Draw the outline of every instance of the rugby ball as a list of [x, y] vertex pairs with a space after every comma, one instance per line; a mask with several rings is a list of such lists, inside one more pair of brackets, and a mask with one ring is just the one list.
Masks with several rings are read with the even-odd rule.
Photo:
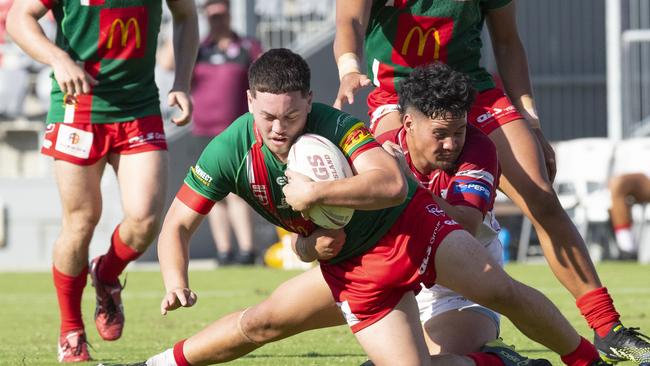
[[[287, 169], [303, 174], [315, 181], [330, 181], [354, 176], [352, 170], [346, 158], [336, 145], [320, 135], [312, 134], [304, 134], [298, 138], [289, 151], [287, 163]], [[320, 227], [331, 229], [343, 228], [350, 220], [354, 213], [354, 209], [344, 207], [321, 205], [311, 207], [308, 213], [310, 220]]]

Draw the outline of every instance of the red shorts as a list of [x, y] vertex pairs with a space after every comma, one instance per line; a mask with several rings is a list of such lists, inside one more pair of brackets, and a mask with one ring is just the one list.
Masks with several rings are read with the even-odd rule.
[[78, 123], [56, 123], [47, 125], [41, 153], [59, 159], [78, 165], [92, 165], [109, 153], [124, 154], [132, 154], [157, 150], [168, 150], [161, 116], [155, 115], [141, 118], [126, 122], [96, 124]]
[[[484, 91], [478, 94], [474, 103], [468, 115], [468, 122], [480, 130], [487, 135], [499, 127], [515, 120], [524, 118], [516, 109], [502, 90], [498, 88], [492, 88]], [[377, 124], [382, 117], [391, 112], [399, 110], [396, 107], [399, 101], [397, 94], [383, 90], [379, 88], [375, 88], [368, 96], [367, 102], [371, 119], [370, 127], [371, 133], [375, 131]]]
[[320, 267], [324, 277], [330, 288], [337, 304], [341, 309], [352, 331], [356, 333], [386, 316], [399, 302], [405, 293], [412, 291], [416, 293], [421, 289], [421, 283], [428, 287], [432, 287], [436, 280], [435, 267], [435, 253], [442, 240], [452, 231], [462, 229], [457, 223], [448, 217], [432, 198], [430, 192], [419, 187], [417, 192], [400, 217], [385, 236], [378, 241], [377, 245], [364, 254], [336, 264], [321, 263]]

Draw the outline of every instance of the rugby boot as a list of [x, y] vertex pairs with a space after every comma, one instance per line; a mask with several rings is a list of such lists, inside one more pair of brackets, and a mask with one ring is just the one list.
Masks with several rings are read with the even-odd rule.
[[99, 265], [103, 256], [99, 256], [92, 260], [90, 266], [90, 273], [92, 281], [92, 285], [95, 289], [96, 295], [95, 324], [100, 336], [105, 340], [112, 341], [119, 339], [121, 336], [125, 321], [123, 306], [121, 298], [121, 292], [124, 287], [119, 282], [116, 284], [107, 284], [100, 281], [97, 273]]
[[622, 361], [631, 361], [643, 366], [650, 366], [650, 338], [639, 332], [639, 328], [626, 328], [621, 323], [617, 323], [612, 328], [604, 337], [600, 337], [596, 332], [594, 336], [594, 344], [598, 350], [602, 359], [612, 364]]
[[58, 361], [62, 363], [87, 361], [91, 360], [88, 350], [88, 345], [84, 331], [81, 329], [77, 329], [60, 335], [58, 343]]
[[500, 339], [496, 339], [485, 344], [479, 351], [481, 352], [493, 354], [500, 358], [505, 366], [553, 366], [547, 359], [530, 359], [521, 355], [515, 351], [513, 346], [508, 346]]

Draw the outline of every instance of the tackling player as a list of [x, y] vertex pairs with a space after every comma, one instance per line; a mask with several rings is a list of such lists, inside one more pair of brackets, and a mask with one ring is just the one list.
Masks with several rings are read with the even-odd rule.
[[[90, 272], [97, 299], [95, 321], [100, 336], [106, 340], [116, 340], [121, 336], [124, 320], [119, 276], [127, 264], [140, 256], [157, 235], [165, 201], [167, 174], [167, 148], [159, 104], [158, 91], [154, 81], [155, 54], [162, 10], [162, 1], [72, 0], [19, 0], [14, 2], [7, 20], [7, 29], [18, 45], [35, 60], [50, 65], [53, 70], [52, 92], [42, 153], [54, 158], [54, 169], [63, 211], [62, 228], [54, 247], [52, 271], [62, 320], [57, 354], [60, 362], [86, 361], [90, 359], [81, 311], [81, 297]], [[176, 80], [168, 98], [170, 105], [177, 105], [182, 113], [172, 121], [180, 126], [188, 123], [192, 109], [188, 95], [191, 73], [198, 45], [198, 26], [194, 2], [189, 0], [168, 0], [174, 24], [174, 53], [177, 57]], [[88, 247], [102, 210], [100, 182], [107, 163], [113, 167], [119, 181], [124, 217], [113, 233], [107, 253], [92, 260], [88, 267]], [[58, 24], [56, 44], [47, 39], [37, 21], [51, 8]]]
[[[503, 175], [500, 187], [521, 209], [532, 222], [540, 240], [544, 254], [554, 274], [576, 299], [576, 304], [594, 332], [594, 339], [604, 357], [611, 361], [631, 360], [637, 363], [650, 362], [650, 344], [635, 329], [623, 327], [606, 287], [602, 285], [581, 237], [559, 202], [551, 183], [555, 174], [555, 160], [553, 151], [543, 135], [532, 95], [525, 52], [517, 31], [514, 0], [455, 1], [451, 0], [432, 1], [418, 0], [338, 0], [336, 10], [336, 35], [334, 46], [341, 82], [335, 104], [338, 108], [346, 101], [352, 103], [355, 90], [372, 83], [376, 87], [368, 97], [372, 130], [378, 133], [400, 127], [401, 122], [398, 107], [399, 82], [417, 66], [437, 61], [447, 63], [455, 69], [468, 74], [479, 93], [468, 117], [468, 122], [489, 136], [496, 146]], [[503, 80], [505, 92], [497, 87], [491, 75], [479, 64], [482, 45], [481, 32], [487, 22], [499, 73]], [[367, 62], [368, 76], [361, 74], [358, 60], [365, 54]]]
[[[445, 214], [429, 193], [413, 180], [404, 179], [397, 164], [374, 140], [360, 121], [342, 112], [321, 104], [311, 104], [309, 68], [303, 59], [287, 50], [275, 49], [263, 54], [249, 70], [249, 113], [241, 117], [210, 143], [188, 175], [165, 219], [159, 242], [159, 257], [167, 294], [160, 305], [162, 313], [196, 303], [196, 295], [189, 287], [187, 271], [189, 239], [213, 204], [231, 191], [240, 195], [270, 222], [301, 234], [294, 247], [303, 260], [313, 260], [319, 256], [316, 241], [329, 233], [302, 219], [300, 212], [317, 203], [358, 209], [351, 221], [344, 229], [344, 243], [338, 254], [321, 261], [321, 266], [303, 275], [314, 276], [320, 285], [304, 294], [296, 295], [301, 304], [313, 302], [316, 308], [333, 308], [332, 295], [363, 348], [374, 362], [381, 365], [416, 365], [433, 364], [456, 365], [497, 365], [510, 364], [503, 348], [491, 352], [473, 352], [466, 357], [451, 355], [430, 359], [418, 317], [415, 296], [422, 282], [431, 286], [436, 282], [507, 315], [524, 333], [562, 355], [568, 365], [588, 365], [599, 363], [597, 351], [589, 342], [579, 337], [553, 305], [540, 293], [509, 278], [481, 245]], [[247, 335], [240, 320], [244, 313], [232, 314], [147, 361], [146, 365], [178, 365], [203, 364], [231, 358], [218, 352], [240, 352], [242, 348], [254, 349], [259, 345]], [[354, 177], [330, 182], [313, 182], [295, 172], [285, 171], [288, 149], [299, 135], [306, 132], [319, 134], [338, 145], [357, 173]], [[303, 313], [287, 311], [295, 305], [282, 299], [279, 307], [268, 309], [271, 320], [275, 312], [299, 318]], [[517, 356], [520, 364], [549, 365], [545, 360], [532, 361]], [[291, 280], [282, 286], [292, 288]], [[306, 305], [307, 313], [314, 310]]]

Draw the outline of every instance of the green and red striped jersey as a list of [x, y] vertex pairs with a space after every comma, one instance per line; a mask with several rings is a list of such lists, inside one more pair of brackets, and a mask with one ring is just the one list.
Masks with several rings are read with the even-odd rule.
[[[267, 220], [290, 231], [307, 235], [314, 229], [313, 223], [305, 220], [287, 204], [282, 189], [286, 182], [285, 171], [287, 166], [276, 158], [261, 142], [261, 138], [255, 132], [253, 115], [247, 112], [235, 121], [206, 147], [196, 164], [191, 168], [177, 197], [189, 207], [202, 214], [207, 214], [215, 201], [222, 200], [230, 191], [243, 198], [254, 209]], [[321, 135], [337, 145], [351, 162], [361, 153], [372, 148], [381, 148], [362, 122], [358, 119], [339, 110], [320, 103], [314, 103], [308, 117], [305, 132]], [[373, 246], [388, 231], [407, 205], [417, 186], [415, 181], [409, 180], [409, 198], [401, 205], [380, 210], [368, 211], [357, 210], [349, 223], [345, 226], [346, 242], [342, 250], [331, 262], [335, 263], [363, 253]]]
[[445, 63], [457, 70], [468, 74], [477, 90], [481, 91], [495, 87], [491, 75], [479, 64], [482, 44], [481, 35], [486, 13], [489, 9], [496, 9], [508, 4], [510, 0], [374, 0], [365, 37], [365, 53], [368, 65], [368, 73], [374, 85], [393, 93], [398, 90], [399, 81], [408, 75], [414, 67], [438, 61]]
[[52, 9], [58, 26], [56, 44], [98, 81], [89, 94], [75, 97], [64, 95], [52, 76], [51, 103], [47, 118], [47, 123], [69, 122], [82, 123], [109, 123], [129, 121], [146, 116], [160, 114], [158, 92], [154, 79], [155, 55], [161, 20], [162, 4], [160, 0], [41, 0], [45, 6]]

